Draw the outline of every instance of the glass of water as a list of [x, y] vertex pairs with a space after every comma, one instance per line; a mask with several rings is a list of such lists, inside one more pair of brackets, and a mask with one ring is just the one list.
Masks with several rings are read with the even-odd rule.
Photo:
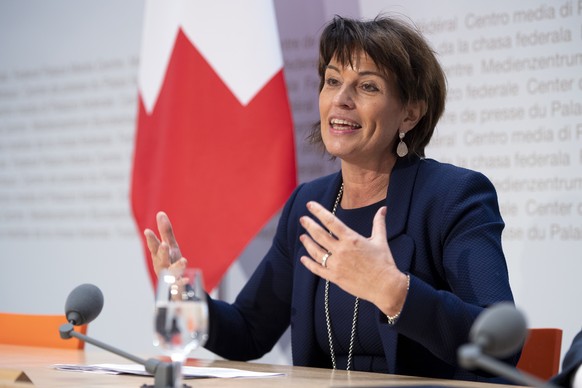
[[203, 284], [202, 273], [200, 269], [192, 268], [177, 270], [168, 269], [161, 271], [158, 276], [154, 321], [154, 345], [160, 348], [164, 354], [170, 357], [173, 363], [174, 379], [174, 387], [182, 387], [182, 366], [189, 353], [205, 344], [208, 334], [208, 307]]

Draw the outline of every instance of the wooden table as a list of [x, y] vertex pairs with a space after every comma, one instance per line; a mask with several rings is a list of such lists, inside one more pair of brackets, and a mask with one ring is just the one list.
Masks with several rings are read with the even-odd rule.
[[[257, 378], [222, 379], [214, 378], [185, 380], [185, 383], [193, 387], [250, 387], [254, 388], [317, 387], [378, 387], [423, 385], [457, 387], [492, 388], [503, 388], [503, 385], [423, 378], [382, 374], [376, 373], [336, 371], [326, 369], [215, 360], [189, 360], [188, 365], [234, 368], [255, 371], [285, 373], [281, 376]], [[4, 372], [8, 369], [24, 372], [36, 387], [140, 387], [145, 384], [153, 385], [153, 377], [121, 375], [104, 375], [89, 373], [56, 370], [51, 366], [58, 363], [79, 364], [114, 363], [118, 364], [129, 363], [128, 360], [107, 352], [98, 350], [84, 351], [31, 347], [0, 345], [0, 368]], [[31, 387], [30, 384], [13, 383], [0, 379], [0, 387]]]

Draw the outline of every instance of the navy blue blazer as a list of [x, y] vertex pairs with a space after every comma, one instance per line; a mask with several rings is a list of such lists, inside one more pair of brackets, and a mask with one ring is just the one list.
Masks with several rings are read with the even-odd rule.
[[[392, 172], [386, 199], [387, 212], [386, 221], [388, 242], [398, 268], [410, 275], [410, 288], [400, 317], [395, 325], [389, 325], [379, 309], [374, 316], [358, 318], [376, 320], [390, 373], [441, 378], [492, 381], [462, 369], [457, 362], [457, 347], [467, 342], [470, 328], [477, 315], [486, 307], [499, 301], [513, 301], [501, 239], [504, 223], [500, 214], [496, 192], [490, 181], [480, 173], [431, 160], [413, 157], [398, 160]], [[210, 321], [209, 339], [206, 348], [227, 359], [246, 360], [256, 359], [270, 351], [287, 327], [291, 325], [293, 365], [317, 367], [332, 367], [329, 358], [317, 346], [314, 335], [314, 298], [317, 278], [299, 262], [300, 256], [308, 254], [298, 239], [305, 231], [299, 224], [299, 217], [308, 214], [305, 204], [312, 199], [331, 210], [341, 183], [341, 173], [336, 173], [298, 186], [283, 209], [272, 246], [233, 304], [211, 299], [209, 303]]]

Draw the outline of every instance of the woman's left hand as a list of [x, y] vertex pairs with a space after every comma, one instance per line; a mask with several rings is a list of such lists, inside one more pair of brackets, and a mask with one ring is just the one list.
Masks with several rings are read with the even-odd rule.
[[[310, 255], [301, 257], [301, 262], [313, 273], [336, 284], [345, 291], [353, 295], [372, 302], [386, 314], [391, 315], [399, 313], [403, 307], [407, 292], [407, 276], [397, 268], [388, 244], [386, 234], [386, 207], [380, 208], [373, 219], [372, 235], [368, 238], [357, 233], [345, 225], [334, 215], [318, 203], [312, 201], [307, 204], [307, 208], [314, 217], [318, 219], [327, 230], [308, 216], [302, 216], [299, 223], [309, 232], [300, 236], [300, 240]], [[322, 260], [327, 255], [324, 266]]]

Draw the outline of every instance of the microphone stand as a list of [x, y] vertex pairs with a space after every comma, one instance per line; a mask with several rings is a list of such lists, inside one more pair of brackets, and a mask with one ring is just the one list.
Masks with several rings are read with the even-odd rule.
[[154, 388], [174, 388], [174, 373], [176, 372], [173, 364], [168, 362], [163, 362], [157, 359], [152, 358], [145, 360], [119, 349], [75, 331], [72, 323], [65, 323], [59, 327], [59, 332], [62, 339], [69, 339], [73, 337], [108, 351], [144, 366], [146, 371], [150, 373], [154, 376]]
[[479, 368], [496, 375], [504, 377], [515, 383], [526, 386], [544, 388], [559, 388], [550, 382], [547, 382], [525, 372], [521, 371], [482, 353], [480, 345], [474, 344], [465, 344], [459, 348], [458, 353], [460, 364], [467, 369], [474, 369]]

